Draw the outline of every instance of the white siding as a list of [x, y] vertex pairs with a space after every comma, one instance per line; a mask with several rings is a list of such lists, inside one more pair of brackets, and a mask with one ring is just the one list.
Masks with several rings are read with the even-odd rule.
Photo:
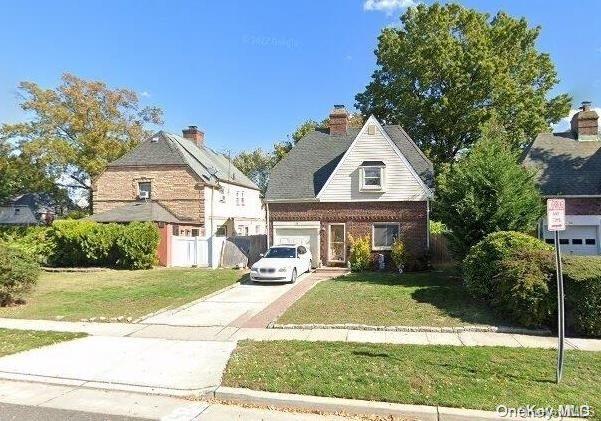
[[[218, 190], [211, 192], [212, 188], [205, 187], [204, 198], [205, 196], [205, 216], [206, 226], [210, 228], [211, 210], [213, 213], [213, 233], [218, 226], [222, 225], [230, 218], [234, 218], [236, 222], [236, 226], [243, 226], [248, 227], [249, 234], [253, 235], [258, 233], [265, 234], [265, 211], [261, 200], [259, 191], [227, 183], [221, 182], [223, 189], [223, 194]], [[211, 233], [207, 228], [207, 236]], [[244, 198], [244, 204], [242, 204], [242, 195]], [[211, 205], [211, 197], [213, 197], [213, 202]], [[237, 233], [242, 236], [245, 233]]]
[[[376, 122], [374, 118], [370, 118], [365, 125], [376, 124], [375, 135], [369, 135], [366, 129], [362, 130], [357, 139], [343, 158], [337, 170], [319, 195], [320, 201], [329, 202], [360, 201], [417, 201], [426, 200], [427, 196], [422, 186], [405, 162], [400, 158], [395, 149], [381, 131], [381, 127]], [[385, 187], [383, 192], [360, 192], [360, 166], [363, 161], [383, 161], [386, 166], [384, 175], [385, 179]]]

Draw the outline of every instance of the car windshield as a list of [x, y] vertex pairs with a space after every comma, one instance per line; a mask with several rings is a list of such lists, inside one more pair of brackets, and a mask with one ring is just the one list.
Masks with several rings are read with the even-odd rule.
[[275, 247], [269, 249], [265, 256], [267, 258], [294, 258], [295, 256], [295, 248], [293, 247]]

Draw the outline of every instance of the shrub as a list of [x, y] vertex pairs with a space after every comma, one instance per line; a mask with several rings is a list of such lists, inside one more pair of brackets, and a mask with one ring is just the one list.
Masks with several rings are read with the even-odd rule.
[[447, 226], [443, 223], [439, 221], [437, 221], [431, 220], [429, 224], [429, 230], [430, 234], [444, 234], [448, 232], [448, 230]]
[[476, 298], [483, 299], [490, 302], [497, 295], [496, 276], [501, 270], [500, 263], [504, 259], [530, 251], [543, 250], [552, 250], [549, 246], [537, 238], [522, 233], [509, 231], [500, 231], [488, 235], [476, 245], [471, 248], [463, 263], [464, 283], [470, 294]]
[[406, 266], [408, 259], [406, 248], [402, 240], [401, 241], [398, 237], [394, 242], [391, 249], [391, 258], [393, 263], [400, 273], [405, 266]]
[[371, 246], [369, 237], [360, 237], [356, 239], [349, 235], [350, 253], [349, 261], [352, 271], [355, 272], [365, 271], [371, 269], [372, 265]]
[[54, 245], [55, 249], [53, 255], [49, 258], [49, 263], [58, 266], [63, 266], [72, 267], [93, 265], [96, 262], [91, 260], [86, 256], [86, 238], [92, 231], [97, 224], [96, 222], [87, 220], [60, 220], [54, 222], [49, 232], [49, 236]]
[[0, 228], [0, 243], [4, 243], [12, 248], [20, 250], [33, 257], [39, 264], [46, 264], [49, 256], [53, 253], [53, 243], [48, 237], [49, 228], [45, 226], [34, 226], [30, 227], [4, 227]]
[[581, 335], [601, 337], [601, 257], [591, 256], [572, 256], [564, 258], [564, 289], [565, 295], [566, 329], [570, 332]]
[[516, 250], [504, 255], [498, 265], [499, 271], [494, 278], [495, 293], [490, 302], [495, 312], [502, 316], [522, 325], [539, 327], [549, 322], [556, 307], [554, 296], [550, 292], [550, 287], [555, 281], [555, 276], [553, 276], [554, 264], [553, 254], [546, 250]]
[[0, 244], [0, 306], [6, 306], [17, 300], [23, 294], [29, 291], [35, 284], [39, 275], [39, 266], [35, 259], [24, 251], [9, 247], [4, 244]]
[[134, 222], [125, 226], [123, 233], [117, 238], [116, 243], [118, 259], [117, 263], [120, 267], [134, 269], [144, 269], [151, 268], [156, 262], [157, 257], [156, 252], [160, 238], [158, 230], [155, 224], [146, 222]]

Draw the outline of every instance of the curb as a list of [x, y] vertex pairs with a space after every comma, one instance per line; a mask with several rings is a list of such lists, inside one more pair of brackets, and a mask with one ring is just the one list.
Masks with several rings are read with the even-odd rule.
[[415, 332], [450, 333], [473, 332], [498, 333], [519, 334], [537, 336], [551, 336], [551, 331], [547, 329], [535, 329], [517, 328], [502, 326], [469, 326], [447, 327], [415, 326], [383, 326], [355, 324], [281, 324], [273, 323], [267, 327], [271, 329], [303, 329], [307, 330], [316, 329], [341, 329], [350, 330], [373, 331]]
[[401, 417], [430, 421], [487, 420], [496, 420], [501, 418], [496, 412], [456, 408], [451, 408], [435, 406], [402, 404], [385, 402], [326, 397], [259, 391], [248, 389], [219, 386], [213, 393], [215, 399], [227, 402], [267, 406], [277, 409], [294, 409], [306, 411], [317, 411], [321, 413], [343, 413], [351, 415], [364, 416]]

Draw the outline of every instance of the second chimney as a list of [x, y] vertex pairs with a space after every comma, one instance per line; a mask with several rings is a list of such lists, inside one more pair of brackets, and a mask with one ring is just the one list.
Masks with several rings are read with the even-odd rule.
[[182, 130], [183, 136], [183, 137], [192, 141], [199, 147], [202, 147], [204, 142], [204, 132], [200, 131], [197, 126], [192, 125], [187, 128]]
[[343, 135], [347, 134], [348, 124], [348, 119], [349, 115], [344, 105], [335, 105], [329, 116], [329, 131], [330, 135]]
[[584, 101], [579, 111], [571, 118], [571, 130], [578, 140], [599, 140], [598, 133], [598, 116], [597, 112], [591, 109], [591, 102], [587, 101]]

